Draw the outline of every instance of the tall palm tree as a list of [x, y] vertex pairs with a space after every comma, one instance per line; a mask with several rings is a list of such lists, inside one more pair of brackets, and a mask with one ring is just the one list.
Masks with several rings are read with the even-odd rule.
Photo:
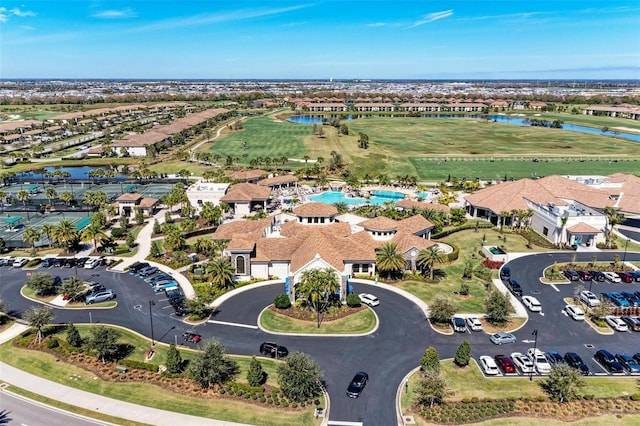
[[4, 202], [5, 203], [7, 198], [7, 194], [4, 190], [0, 190], [0, 199], [2, 207], [4, 206]]
[[54, 229], [52, 233], [52, 237], [57, 243], [66, 245], [69, 250], [78, 239], [78, 233], [75, 226], [73, 222], [68, 219], [62, 219]]
[[72, 200], [74, 200], [74, 198], [73, 194], [69, 191], [64, 191], [59, 194], [59, 199], [60, 197], [61, 201], [65, 202], [68, 207]]
[[568, 216], [562, 216], [560, 219], [561, 226], [560, 229], [560, 236], [559, 243], [562, 244], [564, 239], [564, 229], [566, 226], [568, 220]]
[[420, 251], [417, 257], [416, 262], [419, 266], [429, 268], [430, 274], [430, 279], [433, 280], [434, 278], [435, 265], [445, 262], [445, 258], [439, 249], [437, 245], [433, 246], [428, 248]]
[[46, 191], [46, 197], [49, 201], [49, 205], [50, 204], [52, 208], [54, 204], [53, 201], [57, 196], [57, 192], [54, 187], [48, 187]]
[[80, 233], [80, 241], [93, 242], [95, 252], [99, 251], [98, 250], [98, 241], [103, 242], [107, 237], [107, 236], [103, 229], [98, 223], [92, 222], [87, 225]]
[[302, 272], [300, 281], [296, 287], [296, 294], [305, 298], [311, 307], [316, 313], [317, 323], [317, 327], [320, 327], [322, 311], [328, 306], [330, 295], [335, 293], [339, 289], [340, 285], [338, 277], [335, 271], [330, 268], [322, 269], [309, 269]]
[[47, 237], [49, 246], [50, 248], [52, 245], [52, 234], [55, 227], [56, 226], [50, 223], [46, 223], [41, 226], [40, 231], [41, 234]]
[[613, 242], [614, 236], [614, 227], [622, 222], [621, 220], [618, 209], [613, 207], [605, 207], [604, 211], [607, 217], [607, 222], [608, 222], [607, 226], [606, 237], [607, 248], [611, 248]]
[[392, 273], [400, 271], [404, 268], [406, 263], [403, 255], [397, 251], [397, 244], [388, 242], [376, 249], [376, 269], [385, 273], [388, 278]]
[[226, 290], [235, 286], [233, 279], [235, 274], [235, 270], [229, 257], [218, 257], [207, 264], [207, 271], [211, 279], [211, 286], [221, 290]]
[[16, 198], [24, 204], [22, 205], [26, 207], [26, 203], [29, 199], [30, 195], [28, 191], [26, 190], [20, 190], [17, 195]]
[[40, 240], [41, 235], [37, 228], [29, 227], [24, 232], [22, 236], [22, 240], [27, 243], [31, 245], [32, 251], [32, 255], [35, 256], [36, 254], [36, 250], [35, 243]]

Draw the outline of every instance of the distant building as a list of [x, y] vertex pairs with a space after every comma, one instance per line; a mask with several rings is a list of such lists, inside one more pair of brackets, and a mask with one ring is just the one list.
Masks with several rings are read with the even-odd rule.
[[185, 192], [190, 204], [196, 209], [196, 213], [199, 213], [205, 203], [209, 202], [216, 206], [220, 204], [220, 200], [226, 193], [230, 185], [229, 183], [219, 183], [197, 182], [188, 188], [187, 188]]

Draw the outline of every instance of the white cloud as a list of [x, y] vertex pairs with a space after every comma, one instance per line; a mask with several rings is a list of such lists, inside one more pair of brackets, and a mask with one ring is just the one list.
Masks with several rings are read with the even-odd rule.
[[108, 19], [114, 19], [129, 18], [136, 17], [137, 13], [131, 8], [124, 8], [126, 9], [114, 10], [116, 9], [110, 10], [106, 10], [95, 13], [90, 16], [95, 18]]
[[23, 11], [17, 8], [15, 8], [10, 10], [11, 13], [16, 16], [23, 17], [31, 16], [35, 16], [35, 13], [31, 11]]
[[410, 26], [410, 28], [414, 28], [429, 23], [433, 22], [438, 20], [447, 18], [453, 15], [453, 10], [449, 9], [444, 11], [431, 13], [425, 15], [419, 20]]
[[17, 8], [9, 9], [4, 7], [0, 7], [0, 23], [6, 23], [11, 16], [24, 17], [30, 17], [35, 16], [35, 13], [31, 11], [24, 11]]
[[383, 27], [387, 25], [386, 23], [382, 22], [378, 22], [374, 23], [371, 23], [366, 26], [370, 27]]

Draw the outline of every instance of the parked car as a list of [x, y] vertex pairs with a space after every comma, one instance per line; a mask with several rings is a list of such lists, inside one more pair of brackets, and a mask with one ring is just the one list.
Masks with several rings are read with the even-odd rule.
[[614, 355], [605, 349], [602, 349], [597, 351], [594, 357], [608, 372], [613, 373], [623, 373], [624, 369], [622, 365], [617, 361]]
[[564, 359], [569, 366], [578, 370], [584, 375], [588, 375], [590, 371], [589, 370], [588, 366], [584, 363], [582, 359], [577, 353], [573, 352], [569, 352], [565, 354]]
[[620, 277], [614, 272], [608, 271], [604, 271], [603, 274], [605, 275], [606, 279], [612, 282], [616, 283], [620, 283], [621, 281]]
[[175, 315], [178, 316], [184, 316], [187, 312], [187, 310], [183, 303], [177, 303], [172, 305], [175, 311]]
[[497, 365], [493, 358], [489, 356], [485, 355], [479, 358], [479, 363], [482, 369], [486, 375], [496, 375], [500, 374], [500, 370], [499, 370]]
[[500, 270], [500, 277], [502, 280], [506, 280], [510, 279], [511, 275], [511, 268], [508, 266], [504, 265]]
[[367, 305], [370, 307], [374, 307], [379, 305], [379, 299], [375, 296], [371, 294], [367, 293], [360, 293], [358, 295], [362, 303]]
[[621, 320], [625, 322], [630, 330], [635, 331], [640, 331], [640, 318], [632, 317], [628, 315], [623, 315], [622, 317], [621, 315]]
[[629, 301], [624, 298], [621, 293], [617, 292], [610, 292], [608, 293], [601, 293], [602, 298], [606, 303], [620, 307], [629, 307], [630, 305]]
[[560, 365], [566, 365], [566, 363], [564, 359], [560, 353], [552, 350], [553, 351], [547, 351], [545, 354], [545, 358], [546, 356], [547, 360], [552, 367]]
[[534, 348], [529, 348], [527, 352], [528, 357], [530, 358], [539, 374], [549, 374], [551, 370], [551, 365], [548, 361], [544, 353], [540, 349]]
[[602, 282], [606, 281], [607, 278], [606, 277], [602, 271], [592, 270], [588, 271], [590, 272], [594, 281]]
[[513, 334], [504, 332], [500, 332], [492, 335], [490, 337], [491, 342], [495, 344], [499, 345], [516, 342], [516, 338]]
[[634, 281], [639, 282], [640, 282], [640, 269], [632, 272], [631, 273], [634, 278]]
[[629, 283], [635, 281], [634, 277], [631, 273], [627, 272], [618, 272], [617, 274], [622, 282]]
[[566, 312], [568, 316], [577, 321], [581, 321], [585, 319], [585, 314], [584, 312], [579, 306], [575, 305], [566, 305], [565, 308], [565, 312]]
[[93, 258], [95, 259], [90, 259], [85, 262], [84, 264], [84, 268], [89, 269], [93, 269], [101, 265], [101, 260], [97, 258]]
[[165, 288], [177, 287], [177, 282], [173, 280], [158, 280], [153, 283], [152, 288], [154, 292], [158, 293], [164, 291]]
[[499, 355], [495, 355], [494, 359], [499, 368], [501, 369], [504, 374], [513, 374], [517, 373], [515, 365], [511, 357], [506, 355], [500, 354]]
[[130, 264], [129, 270], [128, 268], [129, 273], [136, 273], [140, 270], [142, 269], [150, 266], [149, 263], [136, 261], [131, 266]]
[[103, 290], [100, 290], [96, 292], [90, 294], [85, 297], [85, 304], [92, 304], [101, 302], [114, 299], [116, 296], [112, 289], [107, 289]]
[[156, 267], [151, 266], [138, 270], [137, 275], [141, 277], [145, 277], [150, 276], [154, 274], [160, 270]]
[[46, 268], [53, 266], [53, 258], [51, 257], [47, 257], [43, 258], [41, 263], [41, 267]]
[[577, 281], [581, 278], [575, 270], [564, 270], [563, 273], [566, 278], [571, 281]]
[[509, 283], [509, 287], [512, 293], [516, 296], [522, 296], [522, 288], [518, 281], [514, 279], [510, 278], [508, 282]]
[[273, 358], [277, 357], [278, 358], [282, 358], [288, 356], [288, 349], [284, 346], [279, 345], [273, 342], [263, 342], [260, 346], [259, 352], [263, 355], [268, 355]]
[[28, 258], [24, 258], [20, 257], [22, 258], [17, 258], [13, 261], [12, 266], [15, 268], [21, 268], [25, 266], [28, 262]]
[[150, 284], [150, 285], [155, 281], [160, 280], [173, 279], [173, 277], [172, 276], [168, 274], [163, 272], [160, 272], [144, 278], [144, 281]]
[[636, 362], [640, 363], [640, 352], [633, 354], [633, 358], [637, 361]]
[[201, 340], [201, 335], [196, 332], [196, 330], [192, 329], [191, 330], [187, 330], [183, 335], [183, 339], [185, 342], [194, 343], [198, 344]]
[[522, 296], [522, 301], [525, 306], [532, 312], [540, 312], [542, 311], [542, 307], [540, 303], [536, 297], [526, 295], [528, 296]]
[[624, 291], [620, 294], [628, 301], [631, 306], [636, 307], [640, 306], [640, 298], [636, 296], [633, 292], [629, 291]]
[[13, 263], [15, 259], [15, 256], [8, 256], [6, 257], [0, 258], [0, 266], [12, 266]]
[[582, 271], [577, 271], [578, 274], [580, 279], [584, 281], [591, 281], [593, 277], [592, 278], [592, 274], [588, 271], [584, 270], [580, 270]]
[[482, 331], [483, 329], [482, 323], [480, 321], [477, 317], [467, 317], [466, 320], [467, 328], [471, 330], [472, 331]]
[[605, 320], [609, 326], [610, 326], [615, 330], [620, 332], [624, 332], [628, 331], [628, 327], [626, 323], [619, 317], [608, 315], [609, 316], [605, 316]]
[[524, 374], [535, 373], [535, 366], [530, 358], [523, 354], [518, 352], [511, 353], [512, 360], [520, 372]]
[[587, 290], [580, 292], [580, 300], [585, 303], [588, 307], [592, 308], [601, 304], [600, 299], [592, 292], [588, 290]]
[[346, 391], [347, 395], [351, 398], [358, 398], [361, 394], [365, 387], [367, 383], [369, 378], [366, 372], [361, 371], [357, 372], [349, 384]]
[[464, 333], [467, 331], [464, 319], [460, 317], [454, 317], [452, 318], [451, 319], [451, 325], [455, 333], [456, 332]]
[[623, 353], [617, 353], [615, 356], [616, 360], [620, 363], [627, 372], [631, 374], [636, 374], [640, 373], [640, 364], [631, 356], [627, 354]]

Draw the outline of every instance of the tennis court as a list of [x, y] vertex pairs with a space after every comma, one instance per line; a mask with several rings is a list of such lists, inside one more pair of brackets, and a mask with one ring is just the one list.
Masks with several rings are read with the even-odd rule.
[[[27, 212], [5, 212], [0, 218], [0, 238], [4, 239], [7, 246], [13, 248], [31, 246], [21, 239], [25, 230], [32, 227], [41, 231], [44, 224], [56, 225], [65, 218], [75, 224], [78, 231], [82, 230], [90, 222], [90, 213], [86, 212], [55, 212], [42, 214], [33, 212], [25, 213]], [[36, 244], [37, 247], [49, 245], [49, 240], [44, 234]]]

